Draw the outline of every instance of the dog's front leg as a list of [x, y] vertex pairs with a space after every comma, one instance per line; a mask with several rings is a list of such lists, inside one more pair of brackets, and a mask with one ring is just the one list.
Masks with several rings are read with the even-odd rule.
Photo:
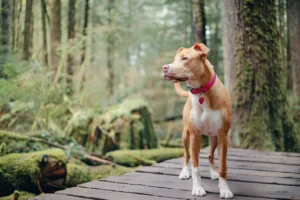
[[188, 170], [188, 165], [190, 157], [189, 151], [190, 135], [188, 129], [185, 127], [184, 127], [182, 135], [182, 139], [184, 146], [184, 151], [185, 149], [184, 156], [184, 161], [182, 170], [179, 176], [180, 181], [181, 180], [185, 179], [189, 179], [190, 177], [189, 168]]
[[200, 145], [201, 139], [201, 135], [200, 131], [198, 131], [192, 130], [190, 133], [191, 150], [192, 158], [192, 176], [193, 182], [192, 195], [198, 196], [202, 196], [206, 195], [206, 193], [202, 186], [200, 169], [199, 162]]
[[227, 183], [227, 156], [228, 142], [228, 138], [226, 133], [224, 131], [223, 133], [221, 132], [218, 136], [218, 146], [219, 164], [219, 177], [220, 197], [222, 198], [229, 199], [234, 197], [233, 193], [231, 192]]

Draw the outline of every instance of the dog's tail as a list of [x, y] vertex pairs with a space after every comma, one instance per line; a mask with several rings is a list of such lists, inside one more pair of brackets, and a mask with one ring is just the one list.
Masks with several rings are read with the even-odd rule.
[[176, 82], [178, 83], [174, 83], [175, 89], [179, 96], [186, 97], [190, 96], [189, 95], [189, 92], [182, 89], [180, 85], [180, 83]]

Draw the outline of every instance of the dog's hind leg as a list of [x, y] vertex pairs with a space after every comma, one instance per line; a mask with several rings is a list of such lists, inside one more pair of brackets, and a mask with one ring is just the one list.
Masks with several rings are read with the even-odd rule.
[[219, 178], [219, 173], [216, 171], [214, 163], [214, 153], [217, 146], [217, 136], [210, 136], [209, 138], [210, 144], [210, 148], [208, 158], [210, 166], [210, 173], [211, 179], [214, 179], [215, 180]]
[[228, 199], [233, 198], [234, 195], [233, 194], [230, 190], [227, 181], [227, 163], [226, 158], [227, 160], [228, 139], [227, 134], [226, 134], [223, 132], [222, 132], [218, 134], [218, 147], [219, 165], [219, 177], [220, 197], [223, 198]]
[[188, 169], [188, 165], [190, 157], [189, 148], [189, 141], [190, 143], [189, 136], [190, 138], [189, 132], [186, 127], [184, 127], [182, 135], [182, 139], [184, 146], [184, 161], [182, 170], [179, 176], [179, 179], [183, 180], [184, 179], [188, 179], [190, 178], [190, 174]]

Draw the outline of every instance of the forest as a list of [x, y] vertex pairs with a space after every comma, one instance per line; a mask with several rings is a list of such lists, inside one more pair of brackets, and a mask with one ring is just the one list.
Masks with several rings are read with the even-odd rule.
[[[300, 152], [300, 1], [296, 0], [83, 0], [0, 0], [0, 182], [0, 200], [16, 199], [27, 199], [41, 193], [53, 192], [85, 182], [113, 175], [118, 175], [133, 171], [138, 167], [152, 164], [183, 155], [183, 146], [181, 136], [183, 126], [182, 111], [186, 99], [177, 95], [173, 84], [163, 79], [161, 68], [164, 64], [172, 62], [179, 47], [190, 47], [196, 43], [203, 43], [210, 48], [208, 58], [222, 82], [229, 91], [231, 97], [233, 113], [232, 125], [229, 134], [229, 143], [231, 147], [287, 152]], [[202, 148], [208, 145], [207, 136], [202, 136]], [[181, 87], [188, 90], [183, 82]]]

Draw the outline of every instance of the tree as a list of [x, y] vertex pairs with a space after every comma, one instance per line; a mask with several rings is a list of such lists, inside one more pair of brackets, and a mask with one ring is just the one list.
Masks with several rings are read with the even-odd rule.
[[23, 54], [22, 58], [25, 60], [29, 60], [31, 56], [32, 52], [33, 40], [32, 42], [33, 32], [33, 13], [32, 8], [33, 4], [33, 0], [26, 0], [25, 18], [24, 27], [24, 35], [23, 40], [24, 38], [23, 45]]
[[221, 23], [222, 23], [222, 43], [223, 47], [224, 67], [224, 79], [225, 85], [228, 89], [232, 97], [232, 94], [233, 87], [235, 84], [235, 78], [236, 66], [235, 62], [236, 48], [236, 43], [235, 39], [237, 34], [236, 31], [236, 15], [235, 2], [234, 0], [231, 0], [227, 1], [222, 1], [224, 4]]
[[300, 52], [300, 11], [300, 1], [296, 0], [287, 0], [287, 4], [288, 24], [288, 40], [289, 38], [288, 47], [288, 59], [291, 66], [293, 77], [293, 89], [295, 93], [299, 98], [300, 94], [300, 56], [299, 58]]
[[0, 37], [0, 46], [1, 44], [0, 53], [0, 78], [2, 78], [4, 76], [2, 70], [3, 72], [3, 65], [6, 61], [6, 57], [9, 51], [10, 31], [9, 33], [10, 27], [10, 20], [11, 14], [10, 16], [11, 9], [11, 5], [9, 0], [2, 0], [1, 3], [1, 9], [0, 24], [1, 28]]
[[294, 151], [299, 150], [295, 131], [292, 120], [288, 113], [286, 94], [285, 75], [285, 69], [281, 64], [279, 52], [279, 37], [278, 30], [276, 26], [276, 15], [275, 2], [271, 0], [264, 0], [260, 1], [250, 0], [235, 0], [234, 4], [237, 22], [236, 27], [236, 61], [237, 67], [236, 82], [236, 86], [234, 90], [234, 110], [241, 141], [240, 146], [246, 148], [252, 148], [281, 151]]
[[194, 42], [197, 43], [201, 42], [205, 44], [206, 44], [205, 33], [205, 26], [206, 22], [205, 18], [204, 1], [205, 0], [193, 0], [193, 17], [194, 25], [193, 23], [194, 37]]
[[[83, 31], [83, 36], [87, 36], [88, 23], [89, 15], [89, 0], [85, 0], [84, 18]], [[85, 39], [83, 42], [82, 50], [81, 63], [81, 64], [83, 63], [85, 59], [86, 49], [86, 45], [87, 43]]]
[[[69, 42], [73, 40], [75, 37], [75, 6], [76, 0], [69, 0], [68, 20], [68, 36]], [[69, 76], [69, 78], [67, 80], [67, 86], [69, 90], [69, 94], [71, 94], [73, 89], [72, 88], [72, 81], [71, 77], [73, 76], [74, 72], [74, 64], [73, 57], [70, 53], [68, 56], [67, 73]]]
[[114, 94], [114, 73], [113, 69], [114, 59], [115, 39], [114, 32], [114, 24], [115, 6], [115, 1], [113, 0], [109, 0], [108, 5], [108, 24], [110, 28], [110, 31], [108, 32], [107, 39], [107, 59], [108, 77], [107, 86], [110, 97], [111, 96]]
[[57, 71], [60, 59], [60, 54], [58, 51], [61, 45], [61, 1], [59, 0], [51, 0], [50, 2], [49, 0], [50, 8], [50, 28], [51, 48], [51, 64], [50, 68], [54, 73], [53, 78], [55, 75], [56, 71]]
[[43, 42], [43, 61], [45, 65], [48, 65], [48, 55], [47, 50], [48, 52], [47, 45], [48, 47], [47, 42], [47, 36], [46, 19], [50, 20], [49, 19], [48, 17], [47, 19], [47, 10], [45, 0], [40, 0], [41, 10], [41, 18], [42, 26]]

